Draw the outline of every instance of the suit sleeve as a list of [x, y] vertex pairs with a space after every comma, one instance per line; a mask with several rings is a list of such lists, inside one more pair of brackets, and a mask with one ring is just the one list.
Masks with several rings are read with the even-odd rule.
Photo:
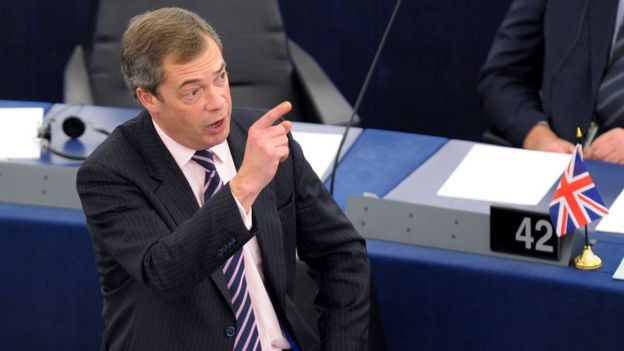
[[[178, 225], [171, 219], [164, 219], [165, 208], [145, 187], [132, 179], [122, 170], [116, 171], [95, 162], [87, 162], [80, 168], [77, 179], [77, 187], [96, 249], [111, 260], [97, 263], [106, 279], [117, 280], [124, 278], [114, 272], [124, 271], [132, 278], [149, 289], [169, 298], [176, 298], [185, 294], [219, 267], [231, 253], [241, 247], [253, 234], [245, 228], [240, 217], [239, 211], [227, 185], [192, 216]], [[122, 281], [104, 281], [105, 285], [113, 288]]]
[[300, 259], [308, 264], [318, 278], [319, 290], [315, 303], [320, 312], [319, 324], [322, 342], [321, 350], [367, 350], [369, 315], [370, 291], [370, 274], [364, 239], [357, 232], [328, 192], [304, 157], [299, 145], [294, 140], [291, 144], [295, 176], [296, 195], [297, 249]]
[[480, 102], [494, 128], [515, 146], [520, 147], [529, 131], [537, 122], [549, 120], [544, 112], [540, 95], [543, 66], [544, 41], [543, 24], [546, 5], [546, 0], [514, 0], [507, 15], [497, 33], [479, 78], [478, 91]]

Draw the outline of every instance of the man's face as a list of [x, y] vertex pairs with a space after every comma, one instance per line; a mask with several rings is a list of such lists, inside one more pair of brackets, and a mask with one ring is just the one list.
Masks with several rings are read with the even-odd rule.
[[229, 133], [232, 106], [228, 79], [224, 60], [220, 49], [213, 39], [206, 36], [207, 48], [199, 57], [187, 63], [181, 64], [175, 64], [176, 55], [172, 54], [166, 56], [163, 62], [165, 78], [158, 88], [158, 97], [141, 88], [137, 88], [137, 95], [142, 104], [165, 133], [177, 142], [192, 149], [201, 150], [210, 148], [224, 141]]

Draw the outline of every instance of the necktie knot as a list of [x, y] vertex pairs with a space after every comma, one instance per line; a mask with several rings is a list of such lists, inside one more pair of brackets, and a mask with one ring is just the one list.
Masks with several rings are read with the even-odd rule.
[[216, 169], [214, 161], [214, 156], [212, 152], [208, 150], [198, 150], [192, 157], [193, 160], [202, 167], [203, 167], [206, 172], [205, 177], [203, 190], [204, 194], [204, 203], [217, 192], [219, 191], [222, 186], [222, 181]]
[[214, 156], [211, 150], [199, 150], [195, 152], [195, 153], [192, 157], [193, 160], [208, 171], [215, 171], [216, 169], [214, 162]]

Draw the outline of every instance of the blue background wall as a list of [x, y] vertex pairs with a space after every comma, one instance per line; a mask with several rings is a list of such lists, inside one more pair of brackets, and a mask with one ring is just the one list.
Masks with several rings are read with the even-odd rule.
[[[481, 133], [487, 126], [477, 102], [475, 89], [478, 70], [483, 63], [495, 31], [507, 10], [510, 0], [429, 0], [407, 1], [403, 3], [360, 111], [364, 127], [398, 130], [473, 140], [479, 140]], [[0, 99], [18, 99], [60, 102], [62, 98], [62, 75], [64, 65], [76, 43], [88, 44], [91, 20], [95, 1], [77, 0], [25, 0], [17, 1], [1, 0], [0, 42], [3, 51], [0, 55]], [[287, 34], [313, 55], [351, 103], [355, 101], [395, 3], [389, 0], [362, 0], [354, 1], [332, 0], [303, 1], [299, 0], [280, 0]]]

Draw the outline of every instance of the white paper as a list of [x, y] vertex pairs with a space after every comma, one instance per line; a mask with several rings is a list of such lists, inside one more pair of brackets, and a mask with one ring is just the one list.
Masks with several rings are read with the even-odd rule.
[[565, 168], [571, 159], [571, 155], [527, 150], [480, 144], [475, 144], [439, 190], [437, 195], [442, 196], [524, 205], [537, 205], [547, 192], [563, 173]]
[[39, 127], [42, 125], [44, 112], [43, 108], [0, 108], [0, 159], [21, 158], [39, 158], [41, 151], [41, 143], [37, 136]]
[[623, 259], [617, 269], [614, 273], [612, 277], [615, 279], [624, 280], [624, 259]]
[[321, 180], [328, 174], [330, 168], [333, 164], [341, 139], [341, 134], [318, 133], [306, 132], [293, 132], [293, 137], [301, 146], [305, 157]]
[[609, 209], [609, 214], [601, 219], [596, 228], [597, 231], [617, 233], [621, 233], [624, 234], [624, 190], [618, 196]]

